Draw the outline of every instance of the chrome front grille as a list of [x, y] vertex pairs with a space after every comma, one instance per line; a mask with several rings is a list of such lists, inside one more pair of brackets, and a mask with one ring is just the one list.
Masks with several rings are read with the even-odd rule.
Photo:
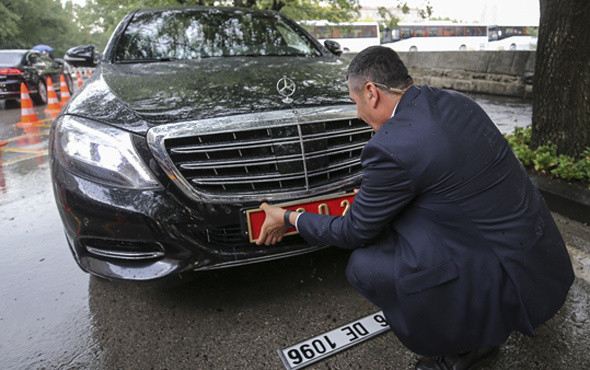
[[[183, 230], [187, 230], [191, 236], [195, 237], [199, 240], [206, 242], [211, 249], [222, 255], [238, 256], [251, 254], [255, 249], [249, 241], [243, 234], [239, 225], [228, 225], [224, 227], [211, 227], [205, 228], [199, 224], [182, 225]], [[289, 248], [293, 246], [303, 244], [304, 242], [301, 236], [297, 234], [284, 237], [280, 245], [276, 245], [272, 248]]]
[[210, 201], [238, 198], [245, 200], [277, 198], [295, 194], [308, 195], [353, 183], [361, 177], [360, 152], [373, 133], [370, 127], [357, 119], [354, 105], [319, 109], [308, 108], [303, 110], [244, 115], [158, 127], [149, 131], [148, 140], [153, 152], [169, 175], [188, 193], [198, 198], [204, 198]]

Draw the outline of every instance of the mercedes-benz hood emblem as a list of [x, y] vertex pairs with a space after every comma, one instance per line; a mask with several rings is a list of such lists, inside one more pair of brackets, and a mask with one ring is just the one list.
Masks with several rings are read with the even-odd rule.
[[290, 79], [286, 77], [282, 77], [277, 83], [276, 87], [279, 94], [285, 98], [281, 100], [285, 103], [288, 104], [293, 103], [293, 99], [290, 98], [294, 93], [296, 89], [296, 86], [294, 82]]

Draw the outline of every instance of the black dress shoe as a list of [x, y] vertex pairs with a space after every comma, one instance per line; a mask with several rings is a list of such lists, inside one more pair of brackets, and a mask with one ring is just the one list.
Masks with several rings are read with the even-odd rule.
[[499, 354], [499, 347], [483, 347], [481, 348], [462, 355], [435, 357], [426, 357], [420, 360], [416, 365], [416, 370], [474, 370], [490, 364], [494, 358]]

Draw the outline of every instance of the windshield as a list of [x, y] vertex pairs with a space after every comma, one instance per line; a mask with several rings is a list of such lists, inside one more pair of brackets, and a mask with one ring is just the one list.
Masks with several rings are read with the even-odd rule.
[[0, 51], [0, 65], [6, 67], [11, 67], [19, 65], [25, 52], [19, 51]]
[[192, 59], [212, 57], [257, 56], [269, 55], [308, 56], [321, 55], [319, 51], [301, 31], [285, 21], [281, 16], [270, 13], [263, 13], [238, 10], [167, 10], [169, 11], [139, 13], [131, 20], [120, 40], [116, 52], [116, 60], [120, 62], [134, 62], [179, 59]]

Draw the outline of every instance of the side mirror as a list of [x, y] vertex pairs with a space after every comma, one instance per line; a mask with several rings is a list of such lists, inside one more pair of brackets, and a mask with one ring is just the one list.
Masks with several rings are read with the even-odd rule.
[[336, 55], [339, 56], [341, 55], [343, 51], [340, 44], [338, 42], [331, 40], [325, 40], [324, 43], [324, 45], [328, 51], [332, 52], [331, 53]]
[[95, 67], [98, 62], [99, 55], [95, 51], [94, 45], [86, 45], [74, 47], [68, 50], [65, 55], [64, 58], [66, 62], [75, 67]]
[[62, 59], [57, 58], [53, 60], [57, 63], [57, 64], [59, 68], [64, 68], [65, 66], [65, 61]]

